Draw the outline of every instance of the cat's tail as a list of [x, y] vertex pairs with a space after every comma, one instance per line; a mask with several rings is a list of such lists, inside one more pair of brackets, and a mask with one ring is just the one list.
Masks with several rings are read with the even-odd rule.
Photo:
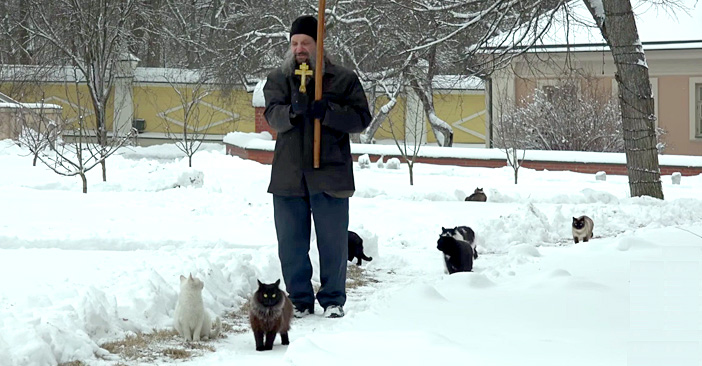
[[362, 254], [362, 259], [366, 261], [372, 261], [373, 259], [372, 257], [368, 257], [364, 254]]
[[215, 320], [215, 325], [214, 329], [211, 333], [210, 339], [215, 339], [220, 335], [222, 326], [220, 317], [217, 316]]

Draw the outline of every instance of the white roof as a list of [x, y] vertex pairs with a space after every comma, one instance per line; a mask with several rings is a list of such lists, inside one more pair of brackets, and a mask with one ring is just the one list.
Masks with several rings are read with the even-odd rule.
[[[702, 2], [698, 3], [697, 0], [679, 0], [675, 6], [654, 5], [650, 0], [632, 0], [632, 5], [636, 20], [638, 33], [645, 50], [668, 49], [685, 49], [702, 48]], [[554, 14], [554, 22], [536, 43], [532, 50], [539, 51], [561, 52], [569, 49], [575, 51], [599, 51], [607, 49], [606, 43], [592, 16], [582, 0], [572, 1], [567, 6], [567, 11], [560, 10]], [[525, 40], [519, 41], [524, 32], [516, 32], [500, 45], [504, 46], [516, 43], [520, 45], [528, 45], [535, 37], [532, 29], [532, 34], [527, 36]], [[498, 43], [505, 38], [496, 37], [493, 41]]]

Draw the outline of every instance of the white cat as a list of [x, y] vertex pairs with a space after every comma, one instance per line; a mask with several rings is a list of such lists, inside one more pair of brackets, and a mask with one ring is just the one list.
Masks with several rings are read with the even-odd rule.
[[217, 338], [221, 328], [221, 321], [218, 316], [215, 321], [215, 330], [211, 329], [211, 320], [204, 306], [202, 298], [202, 290], [204, 286], [203, 282], [197, 278], [193, 278], [191, 273], [189, 278], [180, 275], [180, 293], [174, 316], [174, 327], [180, 335], [184, 337], [186, 341], [197, 341]]

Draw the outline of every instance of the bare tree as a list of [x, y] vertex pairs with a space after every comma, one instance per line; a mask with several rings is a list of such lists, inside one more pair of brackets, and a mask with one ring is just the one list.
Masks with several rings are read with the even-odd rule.
[[[495, 125], [495, 134], [492, 136], [494, 145], [505, 153], [508, 166], [512, 167], [514, 174], [514, 184], [518, 184], [518, 173], [526, 153], [523, 143], [522, 121], [519, 120], [517, 113], [510, 113], [506, 111], [500, 111], [498, 119]], [[507, 105], [501, 103], [500, 106]]]
[[[211, 128], [226, 123], [233, 123], [236, 119], [235, 115], [215, 105], [205, 102], [205, 98], [212, 97], [216, 89], [213, 78], [206, 73], [180, 69], [174, 69], [166, 78], [172, 90], [177, 96], [178, 105], [168, 110], [159, 112], [158, 116], [163, 119], [163, 123], [167, 136], [188, 158], [189, 167], [192, 167], [192, 157], [198, 151], [205, 139], [207, 134]], [[177, 115], [181, 118], [172, 118], [173, 114]]]
[[[74, 109], [72, 114], [78, 117], [74, 120], [65, 120], [59, 116], [58, 121], [43, 118], [38, 121], [46, 126], [42, 129], [37, 129], [32, 132], [32, 143], [37, 158], [54, 172], [64, 176], [80, 176], [82, 184], [82, 192], [87, 194], [87, 172], [101, 164], [120, 147], [128, 142], [128, 138], [134, 136], [135, 132], [132, 128], [124, 139], [115, 140], [115, 144], [109, 150], [105, 150], [104, 146], [96, 143], [94, 137], [90, 132], [94, 127], [94, 120], [88, 119], [90, 114], [87, 106], [91, 104], [81, 90], [81, 84], [78, 78], [71, 84], [64, 84], [66, 96], [71, 94], [75, 95], [74, 103], [69, 104]], [[68, 143], [56, 140], [57, 134], [71, 128], [76, 141]], [[50, 149], [42, 148], [44, 146], [50, 146]]]
[[410, 186], [414, 184], [413, 168], [420, 151], [421, 147], [424, 142], [424, 138], [426, 131], [424, 114], [420, 103], [413, 103], [414, 109], [410, 108], [408, 112], [411, 116], [403, 121], [397, 121], [393, 115], [387, 118], [387, 125], [383, 128], [392, 135], [395, 144], [409, 169]]
[[584, 0], [611, 50], [617, 70], [615, 77], [619, 86], [619, 95], [623, 124], [625, 149], [631, 195], [636, 196], [646, 195], [663, 200], [663, 195], [658, 158], [655, 123], [654, 102], [645, 55], [639, 37], [630, 0]]
[[[27, 0], [29, 23], [22, 28], [32, 36], [40, 40], [47, 47], [54, 51], [60, 57], [45, 63], [55, 65], [58, 70], [69, 65], [77, 71], [76, 80], [82, 80], [88, 88], [95, 123], [94, 127], [95, 137], [100, 147], [98, 153], [101, 157], [99, 161], [102, 167], [103, 180], [106, 180], [106, 158], [118, 147], [123, 145], [127, 136], [115, 136], [115, 141], [109, 141], [106, 122], [107, 104], [113, 90], [117, 69], [116, 64], [128, 48], [132, 38], [127, 26], [136, 12], [138, 0], [119, 0], [115, 1], [101, 0], [86, 2], [75, 0], [60, 1], [44, 0]], [[83, 120], [80, 127], [88, 128], [90, 124]], [[86, 134], [84, 129], [80, 135]], [[130, 128], [124, 132], [129, 133]]]
[[14, 126], [18, 129], [15, 133], [18, 145], [22, 146], [28, 149], [33, 156], [32, 165], [35, 166], [39, 157], [47, 148], [53, 150], [60, 139], [63, 127], [60, 123], [61, 119], [61, 107], [53, 105], [47, 105], [42, 102], [38, 103], [28, 104], [23, 103], [18, 105], [17, 121]]

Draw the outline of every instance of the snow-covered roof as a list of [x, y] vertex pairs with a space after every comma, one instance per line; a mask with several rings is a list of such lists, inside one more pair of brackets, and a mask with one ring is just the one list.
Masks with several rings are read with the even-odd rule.
[[16, 103], [18, 102], [8, 96], [2, 93], [0, 93], [0, 103]]
[[62, 107], [58, 105], [54, 104], [36, 103], [29, 103], [7, 102], [0, 102], [0, 109], [62, 109]]
[[433, 78], [432, 86], [436, 89], [470, 90], [484, 90], [485, 88], [484, 81], [478, 77], [461, 75], [438, 75]]
[[[632, 6], [635, 16], [639, 37], [645, 50], [680, 49], [691, 49], [702, 48], [702, 4], [695, 0], [680, 0], [675, 6], [655, 5], [652, 1], [640, 0], [632, 0]], [[531, 51], [545, 52], [580, 51], [600, 51], [608, 49], [605, 41], [592, 16], [582, 0], [569, 2], [566, 8], [555, 13], [553, 23], [535, 44]], [[525, 35], [523, 30], [511, 33], [505, 42], [505, 38], [496, 37], [494, 42], [503, 46], [514, 44], [525, 46], [536, 37], [533, 33], [520, 42], [520, 38]]]

